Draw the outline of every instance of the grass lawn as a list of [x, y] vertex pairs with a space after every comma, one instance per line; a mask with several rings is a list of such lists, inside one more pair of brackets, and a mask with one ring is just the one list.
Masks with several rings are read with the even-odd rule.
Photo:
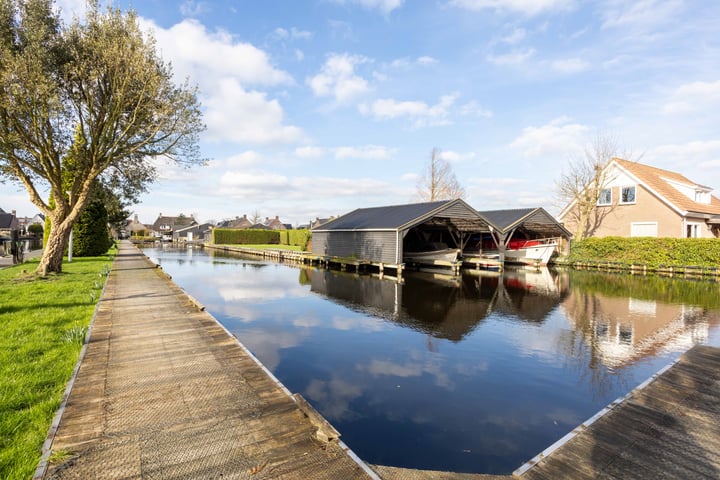
[[37, 277], [34, 273], [39, 260], [33, 259], [23, 264], [0, 270], [0, 479], [31, 479], [41, 455], [41, 448], [79, 356], [86, 332], [116, 251], [112, 251], [101, 257], [74, 258], [71, 263], [64, 262], [62, 274]]

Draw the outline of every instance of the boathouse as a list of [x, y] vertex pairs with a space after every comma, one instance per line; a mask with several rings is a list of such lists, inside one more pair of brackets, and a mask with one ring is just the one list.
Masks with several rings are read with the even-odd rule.
[[362, 261], [392, 265], [400, 265], [403, 261], [403, 250], [410, 245], [415, 246], [424, 242], [437, 244], [444, 243], [453, 248], [462, 249], [471, 235], [491, 231], [490, 225], [483, 215], [478, 212], [461, 199], [443, 201], [357, 209], [320, 226], [312, 230], [312, 252], [318, 256], [352, 258]]
[[493, 228], [493, 237], [499, 249], [503, 249], [509, 246], [514, 239], [531, 240], [553, 238], [560, 238], [561, 244], [567, 247], [572, 234], [559, 222], [543, 208], [508, 209], [478, 212], [489, 221]]

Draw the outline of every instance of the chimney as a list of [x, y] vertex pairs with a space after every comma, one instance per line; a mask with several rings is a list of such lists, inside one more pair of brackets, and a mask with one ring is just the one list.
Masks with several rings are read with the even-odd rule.
[[243, 217], [243, 219], [247, 220], [247, 214], [244, 214]]
[[134, 217], [134, 223], [139, 223], [138, 214], [135, 214]]
[[275, 220], [279, 220], [279, 216], [277, 215], [276, 214]]
[[16, 214], [16, 210], [12, 210], [11, 212], [14, 217], [18, 216]]

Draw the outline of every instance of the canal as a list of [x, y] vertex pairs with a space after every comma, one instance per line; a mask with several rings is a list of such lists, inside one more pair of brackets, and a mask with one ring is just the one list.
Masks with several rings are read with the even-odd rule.
[[467, 274], [459, 278], [407, 272], [403, 284], [372, 277], [278, 263], [204, 250], [149, 247], [143, 251], [227, 328], [291, 391], [300, 393], [339, 430], [345, 443], [368, 463], [411, 468], [480, 473], [510, 473], [612, 401], [625, 394], [695, 344], [720, 345], [720, 285], [714, 282], [587, 272], [561, 272], [525, 269]]

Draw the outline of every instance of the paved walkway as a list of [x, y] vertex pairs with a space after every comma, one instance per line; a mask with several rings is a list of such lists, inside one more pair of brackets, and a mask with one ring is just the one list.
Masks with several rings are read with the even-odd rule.
[[36, 478], [67, 479], [143, 479], [148, 478], [221, 479], [356, 479], [377, 477], [339, 441], [323, 441], [333, 436], [332, 428], [306, 410], [301, 410], [302, 399], [295, 400], [255, 359], [208, 314], [202, 310], [128, 241], [124, 241], [116, 258], [97, 311], [87, 349], [52, 442], [53, 462], [46, 466], [42, 462]]

